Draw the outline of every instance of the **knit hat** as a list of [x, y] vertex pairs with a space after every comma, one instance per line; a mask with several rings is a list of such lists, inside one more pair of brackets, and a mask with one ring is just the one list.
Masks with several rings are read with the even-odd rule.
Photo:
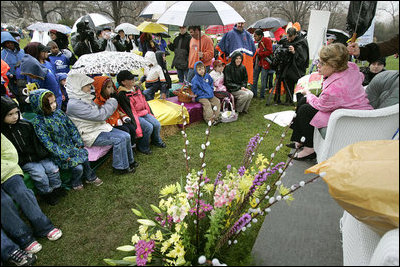
[[385, 67], [386, 65], [386, 58], [385, 57], [381, 57], [379, 58], [373, 62], [371, 62], [371, 64], [375, 62], [377, 62], [384, 65]]
[[127, 80], [132, 80], [139, 75], [135, 75], [130, 72], [131, 71], [125, 70], [123, 70], [119, 72], [117, 76], [117, 81], [119, 85], [123, 84], [120, 82]]

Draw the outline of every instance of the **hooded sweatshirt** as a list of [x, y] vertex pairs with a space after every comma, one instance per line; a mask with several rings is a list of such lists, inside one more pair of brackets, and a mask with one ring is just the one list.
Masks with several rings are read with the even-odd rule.
[[40, 86], [38, 87], [50, 90], [55, 95], [58, 108], [61, 108], [62, 102], [62, 94], [56, 79], [53, 73], [52, 73], [45, 67], [35, 58], [28, 54], [25, 54], [21, 61], [21, 74], [24, 75], [31, 74], [39, 77], [39, 79], [33, 79], [27, 75], [27, 81], [32, 83], [36, 82]]
[[[78, 165], [88, 160], [88, 153], [86, 149], [79, 149], [79, 147], [83, 147], [84, 145], [83, 141], [75, 125], [64, 112], [59, 109], [49, 115], [44, 115], [42, 108], [42, 101], [44, 94], [51, 91], [44, 89], [38, 89], [31, 92], [29, 96], [29, 100], [31, 104], [32, 109], [37, 115], [32, 121], [36, 133], [39, 139], [45, 147], [51, 154], [50, 159], [56, 163], [61, 169], [67, 169]], [[66, 160], [70, 158], [69, 162]]]
[[194, 94], [197, 95], [196, 100], [198, 103], [198, 100], [203, 98], [208, 99], [210, 99], [214, 97], [213, 83], [213, 80], [211, 76], [207, 73], [204, 74], [204, 76], [200, 76], [196, 68], [198, 64], [202, 63], [203, 62], [199, 61], [195, 63], [194, 68], [195, 75], [191, 82], [192, 85], [191, 88]]
[[156, 51], [156, 59], [158, 63], [161, 67], [163, 71], [164, 76], [166, 81], [166, 85], [168, 89], [171, 88], [172, 84], [172, 81], [168, 72], [167, 67], [167, 63], [164, 61], [163, 56], [166, 53], [163, 51]]
[[[24, 51], [20, 49], [19, 44], [15, 39], [9, 32], [3, 31], [1, 33], [1, 45], [3, 49], [2, 48], [1, 55], [1, 59], [3, 60], [9, 65], [10, 69], [7, 75], [11, 74], [16, 75], [16, 71], [15, 73], [17, 63], [21, 61], [23, 56], [25, 55]], [[4, 46], [5, 41], [10, 41], [15, 43], [15, 47], [14, 51], [12, 51]]]
[[247, 85], [248, 78], [247, 73], [247, 71], [245, 67], [242, 63], [238, 66], [236, 66], [235, 62], [235, 58], [240, 55], [243, 61], [243, 54], [237, 51], [232, 54], [232, 61], [225, 67], [224, 72], [224, 83], [229, 93], [230, 92], [234, 92], [239, 91], [242, 87], [246, 87]]
[[114, 128], [105, 121], [115, 112], [119, 104], [115, 98], [109, 98], [104, 105], [99, 106], [93, 101], [94, 97], [91, 93], [86, 93], [81, 90], [83, 86], [93, 83], [93, 79], [83, 74], [75, 73], [70, 75], [69, 73], [66, 84], [66, 89], [69, 96], [69, 100], [66, 113], [74, 123], [78, 129], [86, 146], [91, 147], [98, 136], [102, 132], [109, 132]]
[[166, 81], [162, 67], [158, 64], [155, 53], [151, 51], [148, 51], [145, 55], [145, 59], [146, 59], [153, 65], [151, 66], [147, 66], [144, 70], [144, 74], [146, 77], [146, 88], [151, 87], [152, 83], [159, 82], [157, 81], [164, 82], [165, 84]]
[[18, 164], [18, 154], [15, 148], [11, 142], [2, 134], [1, 135], [1, 185], [5, 182], [10, 178], [15, 175], [23, 175], [23, 171], [22, 170]]
[[[106, 87], [108, 82], [112, 82], [110, 78], [106, 76], [95, 76], [94, 79], [93, 85], [95, 89], [95, 95], [96, 97], [94, 101], [98, 106], [101, 106], [105, 104], [107, 100], [103, 97], [101, 93]], [[112, 115], [106, 120], [107, 123], [114, 127], [115, 126], [121, 126], [123, 123], [123, 119], [128, 116], [124, 114], [121, 115], [118, 110], [117, 108]], [[115, 93], [117, 91], [116, 86], [112, 83], [114, 88]]]
[[32, 124], [28, 121], [21, 119], [21, 115], [18, 111], [18, 121], [14, 124], [8, 124], [4, 122], [4, 120], [8, 112], [15, 108], [18, 108], [18, 105], [15, 101], [8, 97], [2, 96], [1, 99], [1, 131], [14, 145], [18, 152], [19, 159], [18, 164], [22, 166], [30, 162], [37, 162], [45, 158], [50, 156], [49, 152], [47, 151], [37, 137], [34, 129]]

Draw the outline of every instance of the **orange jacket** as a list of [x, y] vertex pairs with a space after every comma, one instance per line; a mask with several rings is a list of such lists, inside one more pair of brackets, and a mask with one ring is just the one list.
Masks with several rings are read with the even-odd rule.
[[[214, 49], [213, 42], [210, 37], [206, 35], [202, 35], [201, 38], [201, 52], [203, 52], [203, 57], [201, 61], [203, 62], [205, 66], [210, 66], [212, 62], [212, 60], [214, 56]], [[190, 42], [189, 59], [188, 68], [194, 69], [194, 64], [198, 61], [200, 61], [198, 54], [199, 41], [194, 38], [192, 38]]]
[[[110, 81], [112, 82], [111, 78], [110, 78], [106, 76], [97, 76], [93, 78], [94, 80], [93, 84], [95, 89], [95, 95], [96, 97], [94, 101], [97, 105], [101, 106], [102, 105], [106, 102], [106, 100], [101, 94], [102, 89], [106, 87], [106, 84]], [[114, 126], [118, 126], [122, 125], [123, 121], [123, 118], [128, 117], [127, 115], [121, 116], [119, 112], [118, 111], [118, 107], [115, 112], [106, 120], [107, 123], [114, 127]], [[113, 82], [114, 91], [116, 92], [117, 91], [115, 86]]]

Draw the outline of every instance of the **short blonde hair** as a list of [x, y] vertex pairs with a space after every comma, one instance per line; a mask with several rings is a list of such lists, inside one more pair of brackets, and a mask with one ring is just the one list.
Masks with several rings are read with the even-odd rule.
[[349, 54], [347, 49], [346, 46], [340, 43], [332, 43], [334, 44], [327, 45], [322, 47], [319, 53], [320, 62], [321, 61], [322, 61], [328, 65], [335, 69], [335, 72], [340, 72], [346, 70], [348, 67]]

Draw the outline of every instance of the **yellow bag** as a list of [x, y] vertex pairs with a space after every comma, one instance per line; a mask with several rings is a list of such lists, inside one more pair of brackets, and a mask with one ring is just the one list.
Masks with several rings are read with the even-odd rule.
[[377, 141], [365, 141], [356, 143], [348, 146], [342, 149], [329, 159], [306, 170], [305, 173], [314, 173], [319, 174], [326, 171], [326, 176], [322, 178], [328, 185], [331, 196], [348, 212], [360, 221], [374, 228], [378, 233], [382, 233], [392, 229], [399, 227], [399, 140], [379, 140]]
[[[152, 99], [154, 100], [148, 101], [148, 103], [154, 115], [158, 120], [162, 126], [171, 125], [182, 124], [183, 122], [182, 106], [179, 105], [166, 100], [156, 99]], [[186, 107], [183, 107], [183, 112], [185, 116], [185, 121], [189, 124], [189, 114]]]

